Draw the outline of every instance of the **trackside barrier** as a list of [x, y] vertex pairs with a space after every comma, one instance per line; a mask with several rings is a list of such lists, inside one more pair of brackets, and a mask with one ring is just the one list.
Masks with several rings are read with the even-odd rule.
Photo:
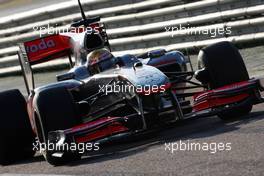
[[[145, 11], [137, 13], [132, 13], [124, 15], [119, 15], [115, 16], [115, 14], [125, 10], [126, 11], [138, 11], [144, 8], [150, 8], [154, 6], [160, 5], [164, 5], [166, 3], [173, 2], [171, 1], [151, 1], [134, 4], [123, 5], [115, 7], [105, 8], [91, 11], [86, 13], [87, 16], [105, 16], [114, 15], [111, 17], [107, 17], [102, 20], [104, 22], [108, 25], [113, 26], [110, 24], [122, 24], [128, 21], [136, 20], [136, 21], [154, 17], [161, 16], [183, 12], [191, 11], [192, 10], [204, 8], [212, 6], [226, 4], [231, 2], [235, 3], [239, 0], [226, 0], [224, 1], [214, 0], [211, 1], [200, 1], [192, 3], [179, 5], [160, 9], [157, 9], [149, 11]], [[31, 31], [34, 27], [39, 26], [44, 26], [48, 24], [51, 26], [55, 26], [61, 24], [70, 23], [75, 20], [81, 19], [80, 13], [75, 13], [77, 14], [66, 15], [62, 17], [44, 20], [40, 22], [36, 22], [24, 25], [20, 25], [13, 27], [10, 29], [4, 29], [0, 30], [0, 37], [11, 35], [15, 33], [21, 33]]]
[[[77, 13], [78, 11], [78, 5], [77, 1], [73, 0], [74, 1], [69, 1], [56, 4], [40, 8], [39, 8], [29, 11], [5, 17], [0, 19], [0, 27], [1, 29], [5, 28], [33, 22], [45, 19], [48, 19], [69, 14], [70, 13]], [[112, 6], [116, 6], [120, 4], [131, 4], [142, 1], [144, 0], [81, 0], [82, 3], [86, 10], [97, 9]], [[157, 0], [153, 0], [156, 1], [157, 3]]]
[[[156, 47], [140, 49], [130, 50], [119, 52], [114, 52], [112, 53], [116, 56], [121, 56], [127, 54], [136, 54], [134, 55], [145, 53], [145, 52], [157, 49], [162, 48], [166, 49], [167, 51], [178, 50], [187, 50], [185, 49], [194, 50], [192, 49], [197, 50], [197, 48], [201, 48], [208, 45], [218, 42], [223, 41], [228, 41], [232, 42], [236, 44], [243, 44], [243, 43], [263, 41], [264, 39], [264, 32], [260, 32], [262, 33], [249, 34], [240, 36], [235, 36], [227, 38], [210, 39], [208, 40], [193, 42], [189, 42], [178, 44], [173, 44], [165, 46], [156, 46]], [[34, 70], [38, 70], [41, 69], [41, 70], [53, 67], [55, 68], [60, 66], [61, 68], [65, 68], [69, 65], [68, 60], [64, 59], [66, 60], [59, 60], [51, 61], [47, 63], [40, 64], [33, 67]], [[21, 74], [21, 70], [20, 66], [11, 66], [13, 67], [9, 67], [1, 69], [0, 70], [0, 76], [13, 75]]]
[[[242, 8], [234, 10], [229, 10], [222, 12], [211, 13], [204, 15], [197, 16], [193, 17], [173, 20], [143, 25], [139, 25], [135, 26], [121, 28], [115, 29], [108, 29], [107, 32], [111, 39], [111, 36], [119, 35], [119, 36], [131, 34], [141, 34], [152, 33], [156, 31], [160, 32], [160, 30], [165, 30], [163, 29], [167, 26], [180, 26], [178, 25], [186, 26], [193, 26], [211, 22], [213, 20], [217, 21], [218, 20], [222, 20], [249, 15], [254, 15], [262, 13], [264, 13], [264, 5], [259, 5], [261, 6], [255, 6], [247, 8]], [[39, 36], [39, 32], [30, 32], [32, 33], [27, 33], [16, 36], [7, 37], [2, 39], [0, 39], [0, 46], [3, 45], [1, 46], [15, 45], [16, 43], [35, 38]], [[0, 56], [6, 55], [13, 54], [17, 51], [17, 47], [13, 47], [9, 48], [0, 50]], [[59, 27], [56, 29], [61, 30], [66, 30], [65, 27]], [[127, 39], [123, 37], [125, 41]], [[122, 40], [122, 36], [121, 38], [120, 40]], [[45, 34], [45, 31], [41, 31], [44, 32]], [[48, 32], [47, 30], [46, 33]]]
[[[261, 41], [264, 37], [264, 0], [247, 0], [243, 1], [235, 0], [206, 0], [202, 1], [172, 0], [94, 0], [83, 0], [87, 16], [91, 16], [102, 15], [102, 22], [104, 22], [108, 28], [107, 32], [110, 38], [110, 42], [115, 55], [132, 54], [140, 54], [158, 48], [164, 48], [167, 50], [184, 50], [187, 48], [192, 49], [210, 44], [219, 41], [226, 40], [231, 41], [237, 44], [244, 43], [252, 43]], [[7, 17], [0, 19], [0, 75], [5, 75], [19, 73], [20, 69], [17, 56], [16, 54], [18, 50], [17, 43], [32, 39], [39, 37], [39, 32], [33, 31], [33, 27], [44, 27], [48, 24], [51, 26], [57, 26], [57, 30], [63, 30], [68, 29], [71, 22], [80, 19], [77, 2], [71, 1], [68, 3], [62, 3]], [[195, 34], [199, 31], [207, 29], [209, 30], [217, 28], [228, 28], [229, 26], [232, 30], [232, 34], [217, 35], [213, 37], [209, 35], [199, 34]], [[48, 69], [52, 67], [58, 67], [67, 65], [67, 61], [61, 60], [57, 60], [36, 67], [35, 69]], [[166, 31], [167, 27], [180, 27], [189, 27], [191, 28], [183, 31]]]

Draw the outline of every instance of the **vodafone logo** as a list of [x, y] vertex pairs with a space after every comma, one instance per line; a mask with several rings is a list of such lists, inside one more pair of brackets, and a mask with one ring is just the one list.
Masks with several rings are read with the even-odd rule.
[[41, 39], [40, 42], [36, 42], [33, 44], [29, 44], [31, 45], [26, 46], [26, 49], [27, 53], [35, 53], [40, 51], [45, 50], [49, 48], [52, 48], [56, 46], [55, 42], [52, 40], [47, 40]]

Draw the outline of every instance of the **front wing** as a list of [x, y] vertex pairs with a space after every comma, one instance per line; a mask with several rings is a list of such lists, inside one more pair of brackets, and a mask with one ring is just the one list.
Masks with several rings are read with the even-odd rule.
[[[97, 120], [85, 123], [78, 126], [73, 127], [69, 129], [49, 132], [49, 140], [57, 145], [61, 145], [66, 142], [73, 142], [77, 144], [79, 143], [98, 142], [105, 142], [113, 139], [117, 139], [137, 134], [150, 130], [142, 128], [143, 125], [142, 118], [139, 114], [134, 114], [124, 117], [107, 117], [101, 118]], [[252, 80], [237, 83], [230, 85], [225, 86], [214, 90], [206, 91], [193, 96], [193, 111], [190, 113], [180, 118], [176, 119], [181, 120], [191, 118], [206, 117], [212, 115], [216, 115], [221, 112], [228, 110], [236, 106], [240, 106], [245, 103], [256, 104], [264, 102], [264, 98], [262, 97], [260, 92], [264, 90], [264, 79], [250, 79]], [[163, 111], [173, 112], [173, 106]]]

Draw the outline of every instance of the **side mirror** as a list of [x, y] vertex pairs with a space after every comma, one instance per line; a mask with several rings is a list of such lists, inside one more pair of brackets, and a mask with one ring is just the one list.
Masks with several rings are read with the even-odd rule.
[[148, 57], [151, 58], [157, 58], [162, 56], [165, 55], [166, 51], [165, 49], [159, 49], [155, 50], [148, 52]]
[[57, 77], [57, 81], [62, 81], [66, 80], [73, 79], [75, 78], [75, 74], [72, 72], [68, 72], [70, 73], [66, 73], [59, 75], [55, 76]]
[[133, 66], [134, 70], [136, 70], [137, 67], [142, 67], [143, 66], [142, 62], [136, 62], [136, 64], [135, 62]]
[[121, 57], [116, 57], [114, 61], [116, 65], [118, 65], [120, 67], [124, 66], [124, 64]]

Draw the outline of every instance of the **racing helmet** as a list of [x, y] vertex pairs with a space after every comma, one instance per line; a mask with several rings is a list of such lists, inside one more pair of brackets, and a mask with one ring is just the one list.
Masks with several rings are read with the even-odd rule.
[[104, 71], [115, 67], [114, 57], [107, 49], [103, 48], [102, 49], [98, 49], [91, 52], [87, 55], [87, 66], [88, 70], [92, 76], [93, 75]]

